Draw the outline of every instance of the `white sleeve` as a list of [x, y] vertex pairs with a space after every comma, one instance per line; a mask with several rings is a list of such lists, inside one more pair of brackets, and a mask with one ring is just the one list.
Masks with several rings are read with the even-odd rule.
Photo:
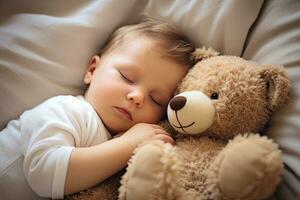
[[79, 144], [82, 137], [81, 133], [85, 123], [82, 116], [85, 109], [82, 109], [82, 103], [73, 97], [72, 104], [54, 98], [47, 101], [34, 109], [24, 113], [21, 117], [22, 150], [25, 156], [24, 161], [23, 168], [26, 179], [33, 190], [40, 196], [44, 197], [59, 198], [63, 198], [68, 165], [70, 156], [73, 149], [76, 144]]

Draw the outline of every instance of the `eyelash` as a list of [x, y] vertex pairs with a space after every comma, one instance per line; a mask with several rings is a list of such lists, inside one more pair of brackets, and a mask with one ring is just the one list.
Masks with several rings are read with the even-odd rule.
[[[122, 79], [131, 84], [135, 83], [129, 79], [120, 71], [119, 70], [120, 76], [121, 74]], [[151, 95], [150, 97], [152, 102], [159, 106], [163, 106], [158, 102], [157, 102]]]
[[158, 102], [151, 96], [150, 97], [152, 101], [153, 102], [157, 105], [159, 106], [163, 106]]
[[119, 71], [120, 75], [121, 75], [122, 79], [131, 84], [135, 83], [134, 82], [126, 77], [121, 71]]

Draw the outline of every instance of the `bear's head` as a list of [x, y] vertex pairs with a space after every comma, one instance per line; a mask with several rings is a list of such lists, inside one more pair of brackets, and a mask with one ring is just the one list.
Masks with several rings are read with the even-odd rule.
[[176, 95], [170, 102], [168, 108], [168, 117], [170, 125], [180, 134], [201, 135], [206, 135], [225, 139], [229, 139], [238, 134], [250, 132], [257, 132], [261, 130], [269, 119], [272, 112], [276, 110], [288, 100], [288, 96], [290, 84], [287, 74], [282, 66], [267, 65], [263, 65], [234, 56], [220, 56], [212, 52], [210, 48], [207, 54], [203, 48], [197, 58], [201, 60], [187, 74], [180, 84], [177, 90]]

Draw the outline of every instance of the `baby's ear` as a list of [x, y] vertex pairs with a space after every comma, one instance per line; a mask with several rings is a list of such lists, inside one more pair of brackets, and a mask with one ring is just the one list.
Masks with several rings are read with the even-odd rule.
[[100, 60], [100, 56], [96, 55], [94, 56], [90, 59], [86, 72], [86, 73], [84, 77], [84, 83], [86, 84], [90, 84], [91, 81], [95, 70], [99, 64]]
[[210, 47], [208, 48], [207, 49], [204, 45], [202, 48], [196, 48], [194, 52], [192, 54], [192, 59], [194, 64], [195, 64], [200, 61], [204, 59], [205, 59], [212, 57], [220, 55], [218, 54], [220, 53]]
[[267, 65], [263, 65], [262, 69], [259, 69], [260, 76], [264, 79], [266, 85], [268, 100], [269, 109], [272, 111], [275, 111], [287, 102], [289, 98], [290, 87], [291, 87], [289, 78], [288, 77], [287, 73], [283, 66]]

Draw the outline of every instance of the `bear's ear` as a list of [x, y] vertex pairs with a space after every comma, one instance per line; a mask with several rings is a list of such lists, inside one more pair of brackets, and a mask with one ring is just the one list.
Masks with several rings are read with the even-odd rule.
[[263, 65], [263, 66], [259, 71], [261, 78], [265, 80], [266, 86], [266, 93], [267, 91], [269, 109], [272, 111], [275, 111], [287, 102], [289, 98], [290, 86], [290, 81], [288, 77], [287, 73], [283, 66], [267, 65]]
[[196, 48], [194, 52], [192, 54], [192, 59], [194, 64], [195, 64], [200, 61], [204, 59], [216, 56], [220, 55], [218, 54], [220, 53], [210, 47], [208, 48], [207, 49], [204, 45], [202, 48]]

